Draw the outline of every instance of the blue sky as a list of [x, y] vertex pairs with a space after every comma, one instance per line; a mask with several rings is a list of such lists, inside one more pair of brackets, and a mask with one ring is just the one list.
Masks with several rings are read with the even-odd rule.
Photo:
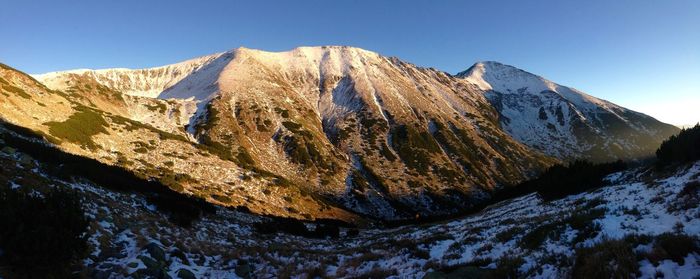
[[518, 67], [626, 107], [646, 113], [671, 124], [690, 124], [700, 121], [700, 0], [675, 1], [422, 1], [83, 1], [22, 1], [0, 0], [0, 61], [31, 74], [76, 68], [145, 67], [162, 65], [242, 46], [273, 51], [287, 50], [297, 46], [330, 45], [350, 45], [401, 58], [406, 61], [455, 73], [465, 69], [477, 61], [494, 60]]

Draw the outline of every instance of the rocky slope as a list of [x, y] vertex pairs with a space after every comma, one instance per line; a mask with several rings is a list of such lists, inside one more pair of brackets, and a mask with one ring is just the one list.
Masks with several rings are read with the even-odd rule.
[[158, 180], [177, 191], [201, 197], [212, 203], [234, 207], [242, 206], [256, 213], [307, 219], [326, 218], [355, 222], [357, 216], [309, 194], [305, 189], [285, 183], [280, 177], [267, 173], [262, 175], [243, 168], [234, 162], [220, 158], [214, 148], [189, 141], [180, 120], [190, 103], [177, 100], [146, 99], [121, 94], [82, 76], [64, 91], [51, 90], [29, 76], [4, 65], [0, 65], [0, 120], [26, 128], [41, 136], [47, 141], [70, 153], [98, 160], [104, 163], [128, 169], [145, 178]]
[[606, 161], [618, 159], [634, 159], [652, 155], [661, 142], [669, 136], [678, 133], [679, 129], [671, 125], [662, 123], [651, 117], [594, 97], [572, 88], [560, 85], [541, 77], [508, 65], [495, 62], [479, 62], [457, 76], [479, 87], [499, 113], [501, 125], [507, 133], [519, 141], [548, 155], [566, 160], [584, 158], [595, 161]]

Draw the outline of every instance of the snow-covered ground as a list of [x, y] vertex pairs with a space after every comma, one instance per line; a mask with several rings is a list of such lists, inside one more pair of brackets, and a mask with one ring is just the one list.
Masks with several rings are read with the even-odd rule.
[[[51, 181], [57, 187], [71, 187], [83, 193], [87, 215], [93, 220], [90, 229], [90, 254], [84, 261], [91, 278], [122, 278], [161, 272], [175, 278], [193, 275], [199, 278], [235, 278], [249, 274], [256, 278], [299, 277], [306, 275], [325, 275], [331, 277], [353, 277], [363, 275], [399, 278], [420, 278], [434, 271], [470, 265], [486, 269], [498, 268], [502, 258], [520, 258], [518, 270], [523, 277], [540, 278], [559, 278], [567, 276], [578, 248], [589, 247], [608, 239], [620, 239], [632, 235], [653, 237], [665, 233], [678, 233], [694, 236], [700, 235], [700, 210], [697, 203], [684, 205], [680, 193], [687, 183], [700, 180], [700, 162], [664, 175], [638, 169], [608, 175], [611, 186], [550, 202], [543, 202], [535, 193], [496, 204], [476, 214], [451, 221], [394, 228], [361, 229], [357, 236], [346, 236], [344, 229], [339, 239], [311, 239], [283, 234], [264, 235], [254, 230], [254, 224], [266, 220], [262, 217], [221, 209], [214, 215], [208, 215], [187, 228], [175, 226], [144, 198], [136, 194], [114, 192], [86, 182], [65, 182], [46, 176], [36, 164], [28, 164], [25, 156], [18, 152], [0, 152], [3, 163], [15, 161], [17, 170], [25, 170], [23, 176], [35, 175]], [[638, 273], [642, 279], [663, 275], [667, 278], [693, 278], [700, 275], [700, 254], [690, 252], [681, 264], [667, 259], [655, 263], [641, 256]], [[651, 248], [651, 243], [634, 243], [634, 248], [640, 255]], [[10, 179], [12, 187], [23, 187]]]

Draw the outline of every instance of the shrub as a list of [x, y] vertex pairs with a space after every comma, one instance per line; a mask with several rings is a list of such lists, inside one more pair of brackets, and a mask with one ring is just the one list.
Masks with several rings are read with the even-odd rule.
[[417, 171], [422, 174], [427, 174], [427, 172], [432, 166], [431, 154], [441, 152], [438, 144], [431, 134], [425, 131], [419, 131], [411, 126], [403, 125], [399, 125], [391, 130], [392, 139], [391, 143], [394, 148], [407, 167]]
[[614, 278], [636, 278], [638, 267], [636, 256], [630, 244], [622, 240], [604, 240], [589, 248], [582, 248], [577, 250], [573, 267], [571, 272], [572, 278], [599, 278], [603, 279]]
[[314, 165], [322, 167], [325, 163], [324, 164], [323, 158], [316, 147], [313, 142], [307, 142], [303, 137], [293, 136], [284, 136], [284, 149], [286, 153], [291, 161], [308, 167]]
[[506, 278], [511, 279], [520, 278], [520, 273], [519, 268], [526, 262], [520, 257], [503, 256], [497, 263], [497, 268], [490, 274], [489, 278]]
[[3, 90], [4, 91], [16, 94], [21, 97], [27, 99], [31, 99], [31, 96], [22, 89], [8, 84], [9, 85], [4, 85], [0, 86]]
[[372, 278], [370, 279], [378, 278], [376, 279], [383, 278], [387, 278], [389, 277], [398, 275], [398, 271], [395, 269], [391, 268], [387, 269], [378, 267], [375, 267], [360, 277], [357, 278]]
[[500, 232], [495, 235], [495, 239], [499, 242], [504, 243], [509, 241], [513, 239], [516, 235], [522, 231], [522, 228], [518, 227], [513, 227], [506, 230]]
[[167, 109], [166, 105], [162, 103], [158, 102], [156, 102], [156, 103], [152, 105], [148, 104], [145, 104], [145, 106], [148, 110], [153, 111], [157, 111], [160, 113], [165, 113]]
[[574, 244], [582, 241], [596, 236], [601, 229], [599, 224], [594, 222], [596, 219], [600, 219], [604, 216], [606, 212], [606, 208], [599, 208], [583, 211], [577, 211], [568, 218], [562, 222], [567, 223], [573, 228], [571, 229], [577, 230], [577, 234], [574, 240]]
[[230, 203], [232, 200], [227, 196], [215, 194], [212, 194], [211, 196], [213, 199], [223, 203]]
[[294, 122], [292, 121], [283, 121], [282, 123], [285, 128], [294, 133], [295, 133], [299, 132], [302, 127], [302, 125]]
[[700, 203], [700, 181], [692, 181], [685, 184], [683, 189], [676, 195], [676, 201], [670, 205], [670, 210], [688, 210], [697, 207]]
[[682, 265], [685, 264], [684, 258], [689, 254], [694, 252], [696, 253], [700, 253], [700, 247], [695, 239], [687, 235], [679, 234], [666, 233], [658, 236], [656, 238], [651, 252], [646, 255], [649, 260], [655, 264], [658, 264], [661, 260], [669, 259]]
[[79, 107], [77, 112], [70, 116], [66, 121], [60, 122], [49, 122], [45, 123], [49, 128], [50, 134], [61, 139], [69, 141], [87, 148], [94, 151], [97, 147], [95, 143], [92, 139], [92, 136], [101, 133], [107, 133], [106, 127], [107, 123], [98, 112], [83, 107]]
[[560, 222], [554, 222], [534, 228], [522, 237], [520, 244], [521, 247], [532, 250], [539, 248], [546, 239], [550, 237], [558, 237], [561, 233], [563, 229], [563, 224]]
[[89, 223], [83, 212], [79, 198], [75, 192], [63, 190], [51, 190], [42, 197], [3, 188], [0, 192], [0, 247], [3, 251], [2, 260], [6, 262], [19, 277], [36, 278], [66, 278], [75, 270], [87, 250], [87, 228]]

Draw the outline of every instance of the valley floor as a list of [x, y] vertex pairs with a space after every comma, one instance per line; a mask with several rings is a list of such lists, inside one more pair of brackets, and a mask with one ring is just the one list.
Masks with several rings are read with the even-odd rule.
[[260, 234], [254, 224], [265, 221], [264, 217], [223, 209], [194, 222], [190, 229], [174, 225], [144, 198], [137, 194], [114, 192], [90, 183], [61, 181], [44, 173], [39, 163], [18, 151], [5, 147], [0, 154], [3, 170], [0, 183], [17, 189], [38, 181], [53, 187], [71, 187], [82, 194], [86, 211], [90, 218], [90, 255], [85, 259], [83, 275], [92, 278], [168, 277], [177, 278], [227, 278], [344, 277], [445, 278], [450, 275], [516, 273], [519, 277], [542, 278], [558, 278], [571, 276], [574, 259], [582, 248], [618, 240], [631, 246], [637, 275], [642, 278], [695, 278], [700, 275], [700, 253], [697, 249], [675, 261], [658, 257], [658, 236], [700, 235], [700, 209], [698, 205], [698, 190], [694, 183], [700, 181], [700, 161], [672, 173], [660, 174], [638, 169], [608, 175], [611, 186], [551, 202], [543, 202], [535, 193], [491, 206], [479, 213], [452, 221], [387, 229], [364, 229], [354, 236], [344, 229], [338, 239], [312, 239], [283, 234]]

